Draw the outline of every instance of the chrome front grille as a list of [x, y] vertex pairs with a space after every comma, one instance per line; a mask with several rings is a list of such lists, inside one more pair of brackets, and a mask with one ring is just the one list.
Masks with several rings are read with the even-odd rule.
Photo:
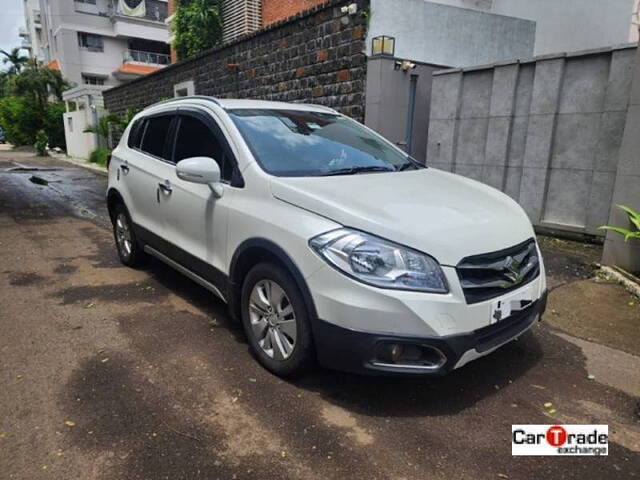
[[460, 262], [456, 268], [467, 303], [472, 304], [496, 297], [527, 284], [538, 276], [540, 271], [540, 263], [535, 242], [532, 238], [511, 248], [495, 252], [467, 257]]

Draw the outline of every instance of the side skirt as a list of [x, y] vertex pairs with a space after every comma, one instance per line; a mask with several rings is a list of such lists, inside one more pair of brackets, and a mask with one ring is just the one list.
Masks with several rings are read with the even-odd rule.
[[170, 266], [213, 293], [226, 303], [230, 302], [229, 301], [231, 290], [229, 282], [229, 277], [223, 272], [211, 265], [196, 257], [143, 227], [137, 224], [133, 225], [136, 237], [143, 247], [144, 251]]
[[213, 293], [226, 303], [227, 300], [217, 287], [190, 270], [189, 270], [148, 245], [144, 245], [144, 251], [147, 253], [155, 257], [200, 285]]

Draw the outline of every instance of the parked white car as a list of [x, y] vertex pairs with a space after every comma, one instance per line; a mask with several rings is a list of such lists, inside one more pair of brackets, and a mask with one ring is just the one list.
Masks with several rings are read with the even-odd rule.
[[231, 313], [243, 323], [250, 349], [262, 365], [281, 376], [300, 374], [316, 361], [327, 367], [361, 373], [430, 375], [446, 373], [488, 353], [521, 335], [541, 317], [546, 305], [546, 283], [543, 263], [531, 223], [522, 209], [508, 196], [483, 184], [420, 164], [376, 133], [327, 107], [247, 100], [219, 100], [209, 97], [184, 97], [153, 105], [137, 115], [126, 130], [110, 161], [107, 199], [119, 255], [124, 265], [137, 266], [148, 253], [169, 264], [228, 303]]

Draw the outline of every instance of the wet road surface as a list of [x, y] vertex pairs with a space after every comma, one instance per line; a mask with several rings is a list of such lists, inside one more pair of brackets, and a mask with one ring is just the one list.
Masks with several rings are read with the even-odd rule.
[[[96, 479], [359, 478], [430, 479], [637, 478], [640, 474], [640, 420], [635, 389], [624, 391], [588, 377], [587, 355], [576, 339], [542, 323], [516, 341], [444, 378], [427, 380], [370, 378], [319, 370], [298, 381], [283, 381], [263, 370], [248, 353], [241, 329], [228, 318], [224, 305], [199, 286], [155, 260], [142, 270], [127, 269], [118, 262], [104, 205], [106, 178], [70, 164], [0, 151], [0, 458], [0, 479]], [[511, 457], [511, 424], [604, 423], [610, 426], [611, 440], [609, 457]], [[563, 285], [590, 275], [588, 263], [575, 259], [571, 269], [565, 254], [549, 264], [551, 285]], [[630, 369], [637, 357], [628, 354], [612, 368], [627, 369], [631, 384], [640, 374]], [[9, 171], [18, 165], [45, 167], [47, 171]], [[32, 183], [31, 175], [46, 179], [47, 185]], [[549, 415], [545, 402], [552, 402], [557, 412]], [[605, 367], [608, 358], [590, 359]]]

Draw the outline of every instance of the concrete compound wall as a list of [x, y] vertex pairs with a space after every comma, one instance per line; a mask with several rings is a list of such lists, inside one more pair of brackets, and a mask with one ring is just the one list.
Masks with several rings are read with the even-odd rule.
[[395, 56], [431, 64], [461, 67], [517, 58], [531, 57], [534, 53], [536, 25], [533, 21], [508, 16], [439, 4], [423, 0], [371, 0], [371, 18], [368, 32], [367, 53], [371, 51], [371, 39], [381, 35], [391, 36], [396, 39]]
[[637, 26], [632, 29], [632, 8], [639, 0], [433, 0], [429, 0], [435, 3], [498, 14], [530, 20], [536, 22], [535, 55], [549, 54], [554, 52], [601, 48], [631, 42], [636, 42], [638, 38]]
[[97, 147], [94, 133], [84, 133], [83, 130], [90, 124], [87, 118], [87, 110], [75, 110], [77, 111], [64, 113], [63, 117], [67, 150], [68, 155], [75, 158], [87, 159], [91, 151]]
[[[405, 71], [395, 66], [399, 59], [379, 56], [369, 58], [367, 63], [366, 82], [366, 109], [365, 124], [418, 159], [423, 159], [426, 153], [429, 118], [429, 105], [433, 73], [444, 67], [417, 63], [414, 68]], [[413, 77], [416, 85], [411, 152], [406, 145], [411, 83]]]
[[[262, 30], [203, 53], [193, 58], [167, 67], [154, 73], [104, 92], [105, 106], [111, 113], [121, 114], [129, 107], [140, 109], [161, 100], [174, 96], [174, 86], [184, 82], [193, 82], [195, 94], [222, 97], [263, 99], [281, 101], [315, 103], [329, 106], [360, 121], [364, 121], [364, 105], [366, 58], [364, 52], [366, 29], [366, 17], [360, 14], [350, 15], [341, 12], [341, 7], [353, 3], [346, 0], [331, 0], [284, 21], [274, 23]], [[356, 0], [360, 11], [368, 6], [368, 0]]]
[[605, 233], [596, 229], [608, 221], [618, 163], [619, 152], [625, 126], [636, 46], [629, 46], [603, 50], [546, 56], [525, 61], [435, 72], [432, 89], [430, 125], [426, 160], [428, 164], [482, 181], [505, 192], [522, 205], [535, 225], [601, 236]]

